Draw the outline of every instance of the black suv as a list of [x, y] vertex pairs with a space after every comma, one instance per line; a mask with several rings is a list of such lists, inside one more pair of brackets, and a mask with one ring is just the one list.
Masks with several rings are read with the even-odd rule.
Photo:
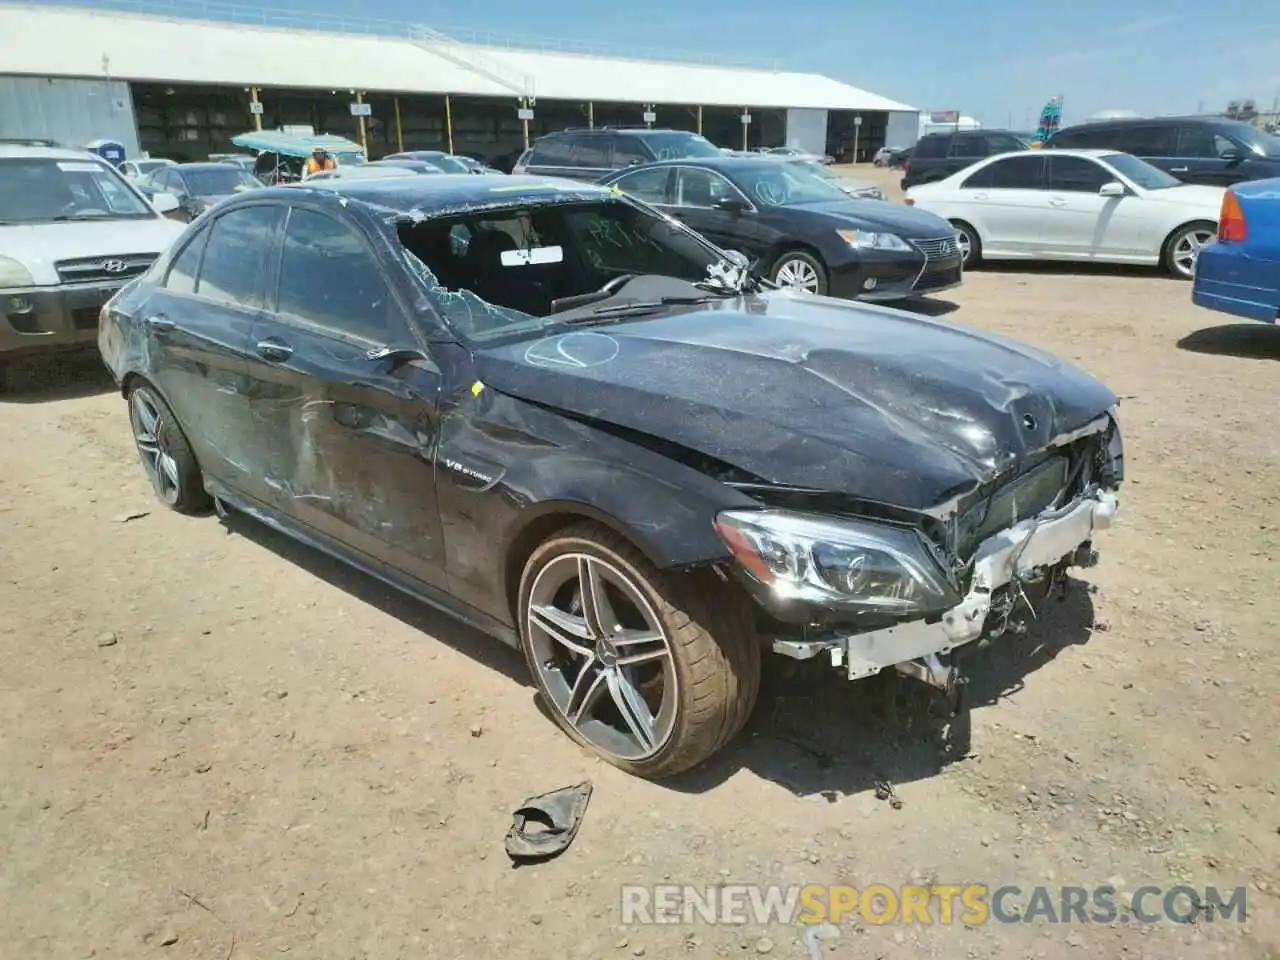
[[607, 174], [626, 167], [661, 160], [720, 157], [722, 153], [715, 145], [700, 135], [689, 131], [666, 129], [602, 127], [591, 129], [568, 129], [547, 134], [537, 139], [512, 170], [513, 174], [547, 175], [594, 181]]
[[964, 130], [947, 133], [927, 134], [919, 140], [904, 167], [904, 176], [900, 184], [903, 190], [920, 184], [940, 181], [984, 158], [1002, 153], [1029, 149], [1028, 144], [1012, 132], [1000, 130]]
[[1184, 182], [1228, 187], [1238, 182], [1280, 176], [1280, 137], [1265, 133], [1245, 122], [1218, 118], [1191, 117], [1153, 119], [1123, 119], [1097, 122], [1065, 128], [1054, 135], [1045, 146], [1049, 148], [1098, 148], [1133, 154]]

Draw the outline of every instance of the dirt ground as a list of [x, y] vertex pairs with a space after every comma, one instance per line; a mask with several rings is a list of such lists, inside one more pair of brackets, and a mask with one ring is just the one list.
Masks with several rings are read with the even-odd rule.
[[[670, 785], [642, 783], [584, 755], [539, 714], [519, 656], [247, 521], [178, 517], [154, 501], [131, 444], [123, 403], [91, 365], [63, 372], [63, 382], [0, 398], [0, 656], [0, 957], [243, 960], [288, 954], [315, 960], [808, 956], [795, 926], [621, 925], [622, 884], [967, 883], [1062, 886], [1246, 887], [1248, 921], [1187, 924], [844, 924], [822, 947], [831, 958], [1274, 958], [1280, 955], [1280, 766], [1275, 737], [1280, 708], [1280, 434], [1280, 330], [1194, 309], [1187, 285], [1140, 270], [996, 268], [972, 271], [939, 308], [951, 320], [1022, 338], [1077, 362], [1120, 393], [1128, 456], [1120, 525], [1101, 540], [1102, 559], [1022, 637], [1006, 637], [972, 664], [971, 752], [944, 759], [934, 745], [883, 731], [867, 716], [865, 690], [822, 669], [768, 682], [749, 730], [713, 764]], [[501, 847], [512, 810], [524, 797], [589, 778], [596, 788], [582, 831], [566, 855], [543, 865], [513, 870]], [[876, 799], [876, 780], [891, 782], [902, 807]]]

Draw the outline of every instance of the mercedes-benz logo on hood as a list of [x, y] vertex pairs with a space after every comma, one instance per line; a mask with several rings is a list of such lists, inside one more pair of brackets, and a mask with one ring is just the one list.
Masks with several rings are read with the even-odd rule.
[[1022, 423], [1025, 428], [1030, 431], [1035, 431], [1039, 423], [1032, 414], [1028, 413], [1022, 417]]
[[118, 259], [108, 259], [101, 262], [100, 267], [105, 273], [112, 274], [119, 274], [124, 272], [128, 269], [128, 265], [124, 260]]

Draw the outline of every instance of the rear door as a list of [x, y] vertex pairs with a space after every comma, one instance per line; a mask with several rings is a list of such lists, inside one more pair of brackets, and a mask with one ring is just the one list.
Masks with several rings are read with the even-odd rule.
[[1145, 255], [1143, 238], [1145, 232], [1144, 201], [1136, 196], [1104, 197], [1098, 193], [1102, 186], [1117, 180], [1114, 173], [1092, 159], [1050, 152], [1047, 156], [1048, 178], [1045, 198], [1047, 205], [1041, 228], [1041, 251], [1044, 256], [1071, 260], [1141, 258]]
[[973, 132], [961, 132], [953, 135], [950, 148], [945, 166], [939, 170], [939, 179], [961, 170], [992, 154], [987, 145], [987, 139], [984, 134]]
[[1170, 123], [1144, 123], [1116, 128], [1112, 143], [1104, 144], [1100, 146], [1132, 154], [1180, 179], [1184, 178], [1189, 172], [1189, 167], [1177, 159], [1177, 126]]
[[140, 317], [153, 363], [151, 376], [182, 425], [205, 474], [229, 486], [250, 492], [258, 486], [257, 455], [247, 396], [247, 351], [252, 329], [260, 317], [264, 299], [266, 268], [283, 208], [270, 203], [235, 208], [214, 219], [190, 239], [172, 263], [162, 283], [145, 303]]
[[572, 141], [567, 134], [539, 139], [519, 162], [524, 164], [523, 173], [542, 176], [573, 176], [577, 173], [574, 165]]
[[[263, 464], [266, 503], [352, 550], [428, 585], [444, 587], [442, 536], [436, 498], [434, 461], [441, 376], [408, 316], [406, 291], [396, 289], [397, 278], [385, 270], [365, 235], [353, 225], [302, 205], [290, 209], [278, 258], [273, 301], [253, 328], [249, 355], [250, 407], [267, 456]], [[400, 348], [420, 351], [423, 358], [370, 355]]]
[[1039, 253], [1042, 235], [1041, 223], [1046, 214], [1044, 189], [1045, 183], [1045, 153], [1038, 151], [1027, 151], [1021, 154], [996, 160], [981, 169], [963, 183], [960, 191], [976, 222], [972, 223], [979, 231], [984, 247], [994, 255], [1034, 256]]

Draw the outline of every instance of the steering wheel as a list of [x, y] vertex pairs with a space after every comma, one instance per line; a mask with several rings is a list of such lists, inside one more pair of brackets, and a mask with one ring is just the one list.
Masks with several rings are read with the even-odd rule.
[[638, 275], [634, 273], [624, 273], [607, 281], [600, 289], [599, 292], [605, 294], [612, 295], [614, 294]]

